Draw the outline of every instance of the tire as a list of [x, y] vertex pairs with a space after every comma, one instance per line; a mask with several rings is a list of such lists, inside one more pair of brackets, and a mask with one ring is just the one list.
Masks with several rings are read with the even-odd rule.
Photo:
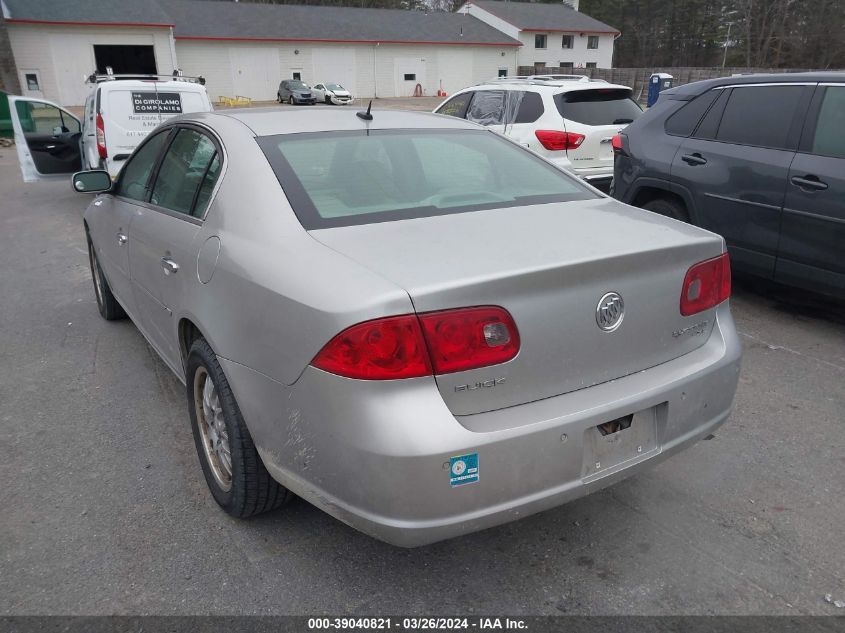
[[277, 93], [277, 96], [276, 101], [281, 104], [282, 103], [282, 99], [280, 95], [280, 94]]
[[689, 223], [690, 219], [687, 210], [683, 204], [674, 200], [665, 198], [656, 198], [643, 205], [642, 208], [674, 219]]
[[[216, 502], [232, 517], [245, 518], [279, 508], [288, 502], [293, 495], [269, 475], [255, 447], [230, 387], [214, 352], [204, 339], [199, 338], [192, 345], [188, 356], [186, 371], [187, 399], [196, 448], [206, 482]], [[206, 422], [209, 414], [213, 417], [211, 425]], [[228, 464], [225, 456], [228, 448]]]
[[106, 320], [112, 321], [126, 318], [127, 314], [111, 292], [110, 287], [103, 273], [90, 237], [86, 230], [86, 236], [88, 248], [89, 260], [94, 287], [98, 310], [101, 316]]
[[324, 98], [325, 102], [328, 105], [332, 105], [330, 97], [327, 94]]
[[292, 95], [289, 99], [289, 104], [291, 105], [295, 105], [294, 99]]

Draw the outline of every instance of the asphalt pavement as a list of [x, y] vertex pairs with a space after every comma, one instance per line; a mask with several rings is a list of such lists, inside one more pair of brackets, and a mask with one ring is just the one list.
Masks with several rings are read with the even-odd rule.
[[415, 550], [398, 549], [366, 537], [299, 499], [283, 510], [242, 522], [224, 515], [207, 492], [193, 444], [183, 388], [129, 321], [105, 322], [97, 314], [80, 217], [89, 198], [72, 192], [68, 181], [23, 185], [13, 149], [0, 149], [0, 597], [0, 614], [435, 614], [843, 614], [823, 597], [845, 598], [845, 318], [822, 302], [800, 307], [755, 284], [739, 285], [731, 304], [746, 348], [734, 415], [714, 436], [651, 470], [579, 501], [514, 523]]

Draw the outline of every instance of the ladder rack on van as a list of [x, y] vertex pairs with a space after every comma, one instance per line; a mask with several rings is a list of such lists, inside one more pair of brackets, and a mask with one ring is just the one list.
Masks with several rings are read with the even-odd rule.
[[207, 80], [202, 76], [184, 76], [181, 70], [178, 69], [171, 74], [146, 74], [142, 73], [134, 74], [113, 74], [108, 66], [106, 74], [99, 74], [95, 72], [86, 77], [85, 82], [93, 84], [117, 80], [137, 80], [144, 81], [148, 80], [155, 81], [182, 81], [190, 83], [197, 83], [204, 86]]

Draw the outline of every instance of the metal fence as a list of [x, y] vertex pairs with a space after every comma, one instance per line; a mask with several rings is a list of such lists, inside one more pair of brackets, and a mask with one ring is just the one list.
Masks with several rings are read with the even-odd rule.
[[759, 73], [773, 73], [806, 72], [814, 69], [753, 68], [741, 67], [718, 68], [710, 67], [668, 67], [596, 69], [543, 67], [539, 68], [532, 66], [519, 66], [518, 75], [545, 74], [575, 74], [586, 75], [592, 78], [602, 79], [615, 84], [626, 85], [632, 87], [635, 99], [643, 103], [647, 99], [649, 79], [652, 73], [663, 72], [670, 74], [674, 77], [674, 85], [680, 85], [697, 81], [740, 74]]

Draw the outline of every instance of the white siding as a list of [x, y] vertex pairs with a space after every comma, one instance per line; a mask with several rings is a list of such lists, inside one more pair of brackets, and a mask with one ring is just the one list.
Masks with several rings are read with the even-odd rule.
[[596, 63], [598, 68], [612, 68], [614, 38], [612, 34], [599, 35], [598, 49], [587, 49], [589, 33], [581, 34], [577, 32], [567, 34], [573, 36], [573, 49], [562, 49], [562, 32], [547, 32], [547, 49], [535, 49], [535, 36], [542, 33], [529, 32], [525, 31], [519, 34], [519, 40], [524, 44], [519, 50], [519, 66], [532, 66], [536, 62], [544, 62], [547, 66], [556, 67], [562, 62], [572, 62], [575, 68], [585, 68], [588, 62]]
[[[336, 81], [344, 85], [357, 97], [390, 97], [411, 95], [417, 83], [421, 84], [425, 95], [434, 96], [441, 87], [450, 94], [464, 87], [495, 77], [499, 68], [507, 68], [510, 75], [516, 71], [516, 54], [513, 47], [424, 45], [394, 45], [268, 42], [249, 44], [250, 48], [264, 51], [261, 55], [273, 54], [279, 62], [275, 65], [268, 61], [265, 65], [276, 73], [267, 75], [263, 85], [258, 81], [249, 93], [237, 92], [233, 78], [231, 49], [244, 49], [244, 42], [181, 40], [176, 39], [177, 56], [186, 75], [205, 75], [210, 96], [214, 101], [220, 96], [242, 94], [258, 100], [274, 98], [280, 80], [292, 77], [293, 72], [301, 72], [302, 79], [309, 83]], [[418, 76], [414, 82], [404, 82], [404, 73], [413, 73]]]
[[94, 44], [153, 45], [158, 72], [164, 74], [172, 73], [176, 61], [172, 57], [169, 28], [99, 27], [81, 27], [41, 25], [7, 24], [12, 48], [17, 68], [38, 70], [44, 98], [66, 106], [82, 106], [89, 91], [83, 79], [95, 69]]

